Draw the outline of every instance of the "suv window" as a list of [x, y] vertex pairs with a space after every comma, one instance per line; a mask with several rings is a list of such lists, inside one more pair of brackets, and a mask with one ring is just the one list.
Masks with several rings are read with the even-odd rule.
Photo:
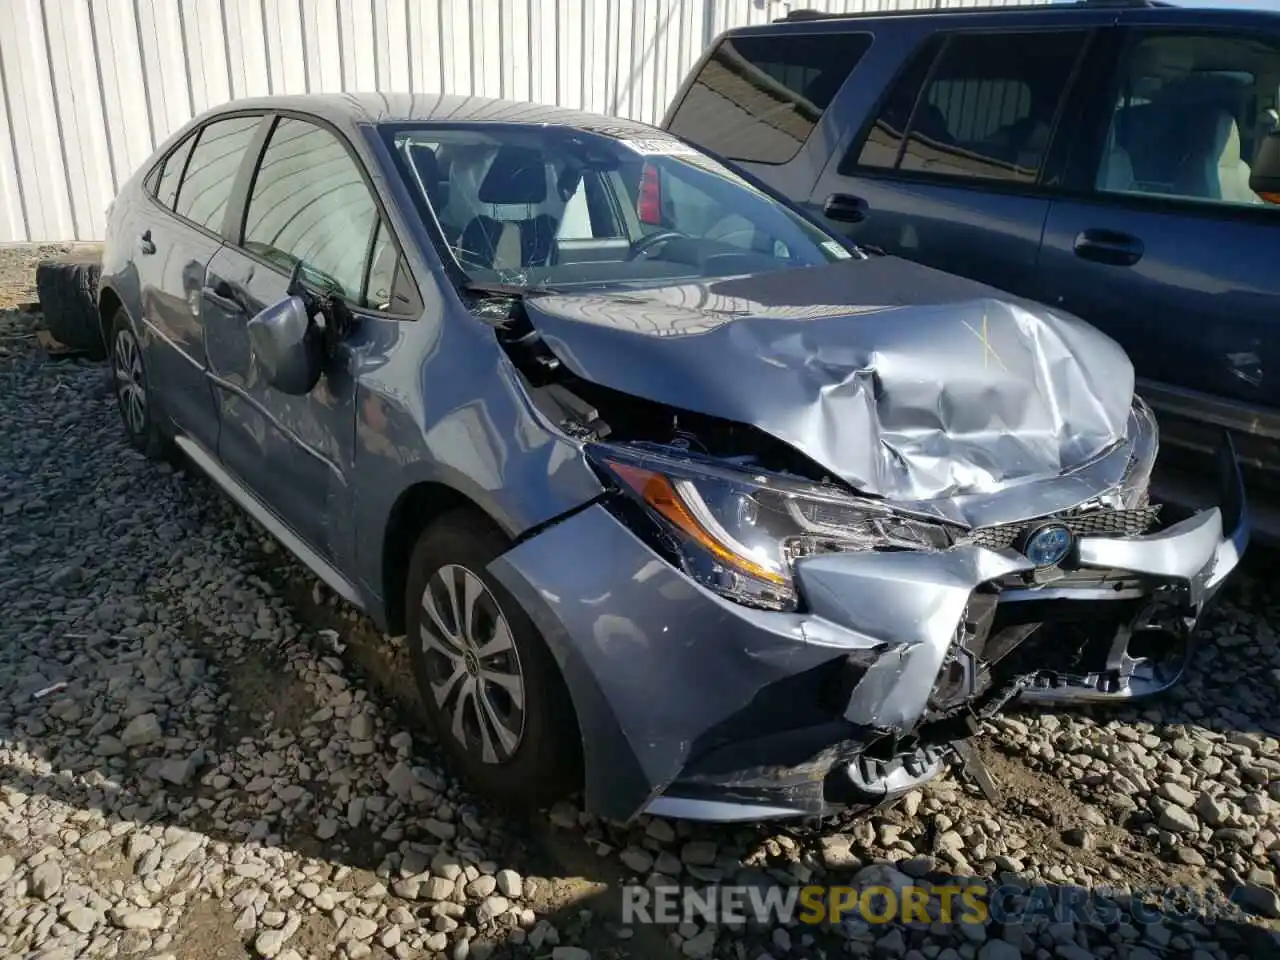
[[[904, 72], [880, 116], [857, 151], [862, 164], [965, 178], [1035, 182], [1040, 173], [1058, 111], [1088, 36], [1086, 31], [953, 35], [945, 45], [922, 93], [912, 97], [912, 86], [919, 86], [923, 72], [917, 63]], [[907, 141], [899, 157], [889, 159], [889, 150], [901, 137], [902, 116], [909, 99], [913, 104]]]
[[1255, 37], [1223, 34], [1166, 33], [1137, 35], [1122, 63], [1118, 90], [1095, 179], [1097, 190], [1116, 193], [1148, 194], [1232, 205], [1261, 205], [1265, 201], [1249, 188], [1250, 165], [1264, 136], [1277, 127], [1277, 95], [1280, 90], [1280, 43]]
[[195, 143], [197, 134], [193, 132], [183, 140], [167, 157], [163, 162], [155, 193], [156, 200], [171, 211], [174, 207], [177, 199], [180, 180], [188, 158]]
[[878, 115], [866, 135], [859, 150], [850, 150], [841, 161], [837, 171], [841, 174], [851, 173], [856, 166], [891, 168], [896, 166], [911, 115], [923, 84], [943, 42], [942, 38], [935, 37], [920, 48], [897, 79], [885, 99]]
[[770, 164], [785, 163], [797, 154], [842, 85], [872, 43], [869, 33], [820, 34], [816, 35], [758, 36], [731, 37], [721, 42], [696, 77], [671, 119], [669, 130], [729, 159]]
[[356, 162], [336, 135], [310, 122], [283, 117], [273, 129], [253, 182], [243, 231], [243, 247], [288, 271], [301, 260], [305, 280], [360, 303], [366, 259], [378, 217], [377, 208]]
[[262, 117], [258, 116], [239, 116], [215, 121], [203, 127], [198, 136], [175, 200], [174, 212], [215, 232], [221, 229], [226, 206], [244, 153]]

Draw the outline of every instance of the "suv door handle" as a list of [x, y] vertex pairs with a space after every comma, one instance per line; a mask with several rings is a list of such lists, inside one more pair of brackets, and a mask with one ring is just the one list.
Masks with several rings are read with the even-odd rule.
[[139, 250], [142, 255], [153, 255], [156, 251], [156, 246], [152, 239], [149, 228], [140, 235], [138, 243]]
[[1124, 233], [1102, 229], [1088, 229], [1076, 235], [1073, 246], [1074, 253], [1079, 257], [1108, 265], [1123, 266], [1133, 266], [1143, 257], [1144, 245], [1140, 239]]
[[869, 209], [866, 201], [859, 197], [846, 194], [832, 194], [826, 198], [822, 208], [823, 214], [831, 220], [850, 223], [859, 223], [866, 219]]

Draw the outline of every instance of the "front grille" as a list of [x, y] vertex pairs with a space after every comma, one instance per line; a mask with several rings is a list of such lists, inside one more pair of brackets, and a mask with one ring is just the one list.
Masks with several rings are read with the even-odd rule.
[[1076, 536], [1121, 537], [1137, 536], [1148, 530], [1157, 519], [1160, 506], [1151, 504], [1133, 509], [1119, 510], [1100, 508], [1068, 511], [1036, 520], [978, 528], [961, 539], [961, 543], [973, 544], [992, 549], [1010, 548], [1024, 532], [1049, 522], [1062, 523]]

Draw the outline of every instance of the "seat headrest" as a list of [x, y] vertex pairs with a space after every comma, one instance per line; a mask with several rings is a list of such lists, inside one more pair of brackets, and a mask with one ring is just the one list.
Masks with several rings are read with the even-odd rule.
[[431, 201], [436, 202], [441, 179], [439, 162], [434, 150], [423, 144], [411, 144], [408, 148], [409, 157], [421, 182]]
[[516, 146], [505, 146], [498, 151], [478, 191], [478, 197], [481, 202], [491, 204], [537, 204], [545, 201], [547, 194], [547, 178], [543, 154], [538, 149]]

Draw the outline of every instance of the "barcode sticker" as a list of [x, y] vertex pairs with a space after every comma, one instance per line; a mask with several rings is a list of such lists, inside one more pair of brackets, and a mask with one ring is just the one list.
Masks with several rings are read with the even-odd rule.
[[699, 156], [698, 151], [680, 141], [672, 139], [646, 139], [642, 140], [624, 139], [622, 143], [634, 151], [643, 155], [674, 156]]

